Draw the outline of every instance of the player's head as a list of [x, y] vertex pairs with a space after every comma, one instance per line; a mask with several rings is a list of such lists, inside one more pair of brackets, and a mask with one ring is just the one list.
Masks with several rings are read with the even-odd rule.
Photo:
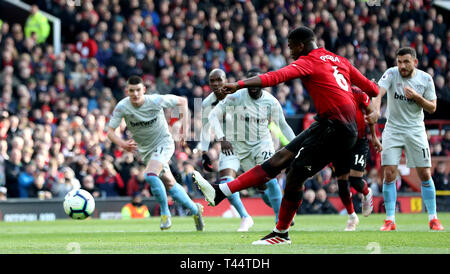
[[142, 205], [142, 197], [141, 193], [137, 192], [133, 194], [132, 203], [133, 205], [138, 206]]
[[[248, 93], [251, 98], [253, 99], [257, 99], [261, 96], [262, 92], [262, 88], [258, 87], [249, 87], [248, 89]], [[258, 75], [262, 74], [262, 72], [259, 68], [255, 67], [253, 67], [247, 72], [246, 77], [249, 78], [254, 77]]]
[[209, 83], [211, 90], [215, 93], [217, 97], [221, 97], [223, 96], [221, 90], [222, 86], [226, 83], [227, 79], [226, 78], [226, 73], [221, 69], [214, 69], [210, 72], [209, 77]]
[[288, 46], [290, 50], [291, 57], [296, 61], [300, 56], [307, 55], [312, 48], [315, 43], [315, 35], [312, 29], [307, 27], [303, 26], [295, 29], [290, 32], [288, 36]]
[[129, 97], [132, 104], [135, 105], [141, 105], [144, 101], [144, 95], [146, 91], [146, 87], [145, 86], [142, 78], [138, 76], [132, 76], [128, 78], [126, 85], [126, 93]]
[[399, 71], [402, 77], [407, 78], [411, 76], [414, 71], [414, 70], [418, 63], [416, 52], [414, 48], [408, 47], [404, 47], [399, 49], [398, 49], [396, 54], [397, 56], [397, 63]]

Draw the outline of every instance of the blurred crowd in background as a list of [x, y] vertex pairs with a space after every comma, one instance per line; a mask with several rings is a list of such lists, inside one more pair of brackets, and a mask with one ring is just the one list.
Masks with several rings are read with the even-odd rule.
[[[25, 25], [0, 20], [0, 192], [9, 197], [61, 198], [72, 188], [82, 186], [96, 197], [131, 196], [138, 191], [145, 197], [152, 196], [144, 179], [144, 167], [136, 154], [124, 151], [110, 142], [105, 133], [109, 117], [116, 103], [124, 97], [124, 85], [129, 75], [141, 75], [149, 93], [172, 94], [188, 97], [190, 111], [194, 111], [194, 98], [204, 98], [211, 92], [208, 83], [208, 73], [215, 68], [222, 68], [226, 73], [229, 81], [244, 79], [245, 73], [252, 67], [259, 67], [264, 72], [278, 69], [292, 62], [287, 44], [287, 36], [290, 30], [303, 24], [315, 30], [318, 45], [347, 58], [368, 78], [378, 80], [386, 69], [395, 65], [395, 52], [399, 47], [412, 46], [418, 51], [419, 68], [433, 75], [438, 99], [438, 110], [433, 116], [426, 114], [427, 119], [445, 118], [440, 106], [450, 103], [450, 66], [447, 61], [450, 51], [450, 33], [444, 17], [429, 1], [383, 0], [380, 7], [370, 7], [363, 1], [341, 0], [294, 1], [290, 0], [265, 1], [193, 0], [82, 0], [79, 6], [68, 5], [65, 0], [36, 0], [30, 17]], [[173, 172], [179, 183], [185, 186], [192, 197], [200, 197], [200, 193], [192, 184], [191, 173], [193, 169], [202, 170], [196, 141], [189, 141], [185, 144], [176, 143], [176, 151], [170, 163]], [[287, 117], [307, 115], [316, 111], [300, 79], [268, 89], [279, 100]], [[312, 190], [316, 199], [337, 192], [337, 185], [328, 166], [306, 183], [306, 188]], [[63, 51], [55, 54], [49, 33], [50, 23], [39, 15], [41, 10], [61, 18]], [[375, 195], [380, 194], [382, 181], [376, 155], [372, 153], [368, 164], [366, 178]], [[441, 136], [429, 136], [432, 156], [448, 156], [450, 152], [450, 129]], [[220, 145], [213, 142], [209, 153], [217, 170]], [[449, 170], [436, 169], [443, 186], [448, 188]], [[242, 192], [243, 196], [259, 195], [250, 188]], [[217, 179], [216, 172], [204, 174], [212, 182]], [[281, 187], [284, 183], [284, 173], [278, 177]], [[192, 123], [201, 123], [201, 119], [192, 119]], [[403, 184], [402, 190], [408, 190], [407, 185]], [[383, 102], [382, 117], [386, 110]]]

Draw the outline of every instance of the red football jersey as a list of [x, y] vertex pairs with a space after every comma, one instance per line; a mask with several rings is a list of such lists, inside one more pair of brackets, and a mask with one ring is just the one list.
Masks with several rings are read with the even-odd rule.
[[278, 70], [259, 75], [262, 82], [263, 87], [276, 85], [299, 77], [310, 95], [314, 103], [319, 116], [321, 117], [339, 121], [356, 131], [356, 106], [352, 96], [351, 85], [353, 84], [359, 87], [371, 97], [377, 96], [379, 92], [376, 84], [366, 78], [346, 59], [322, 48], [312, 50], [308, 55], [301, 57], [287, 66]]
[[363, 111], [369, 106], [370, 102], [370, 97], [360, 89], [356, 87], [352, 86], [351, 88], [352, 90], [352, 94], [354, 98], [357, 107], [356, 112], [356, 121], [358, 129], [358, 139], [361, 139], [365, 137], [366, 131], [366, 126], [364, 117], [364, 113]]

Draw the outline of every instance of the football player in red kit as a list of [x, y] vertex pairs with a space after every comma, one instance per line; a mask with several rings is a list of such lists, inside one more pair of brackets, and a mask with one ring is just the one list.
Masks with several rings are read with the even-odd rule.
[[252, 244], [291, 244], [288, 234], [289, 226], [302, 201], [304, 184], [305, 180], [315, 174], [328, 164], [333, 163], [336, 176], [348, 174], [350, 169], [351, 150], [357, 139], [356, 108], [351, 89], [351, 84], [356, 85], [372, 97], [378, 94], [378, 86], [366, 78], [344, 58], [317, 46], [314, 33], [310, 28], [300, 26], [289, 33], [288, 42], [292, 57], [295, 61], [283, 68], [234, 83], [225, 84], [223, 88], [225, 92], [232, 93], [241, 88], [261, 87], [274, 86], [293, 79], [300, 78], [305, 88], [310, 95], [316, 107], [317, 113], [314, 123], [295, 138], [286, 146], [277, 152], [268, 160], [262, 164], [256, 166], [229, 183], [216, 186], [209, 184], [198, 172], [194, 172], [194, 179], [210, 205], [215, 206], [226, 197], [237, 191], [262, 184], [279, 174], [284, 169], [289, 167], [285, 189], [280, 209], [278, 223], [272, 232], [260, 240]]
[[[362, 205], [362, 212], [365, 217], [369, 216], [373, 209], [372, 196], [371, 190], [363, 179], [364, 172], [366, 165], [367, 157], [369, 148], [366, 136], [366, 124], [364, 114], [368, 115], [374, 111], [374, 108], [368, 95], [358, 88], [353, 86], [351, 89], [357, 108], [356, 118], [358, 130], [358, 137], [356, 143], [353, 147], [352, 152], [352, 156], [350, 162], [350, 173], [338, 177], [339, 196], [348, 214], [348, 220], [345, 231], [354, 231], [359, 222], [358, 216], [356, 214], [354, 209], [350, 189], [350, 185], [358, 192], [363, 194]], [[369, 124], [371, 135], [371, 140], [374, 147], [377, 152], [382, 151], [382, 146], [376, 135], [375, 126], [374, 124]]]

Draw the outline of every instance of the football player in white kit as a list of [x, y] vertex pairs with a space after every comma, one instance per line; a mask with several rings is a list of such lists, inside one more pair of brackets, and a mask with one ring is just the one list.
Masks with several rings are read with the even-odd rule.
[[422, 183], [421, 185], [422, 197], [429, 216], [429, 226], [431, 230], [443, 230], [443, 227], [437, 217], [436, 208], [436, 196], [434, 183], [431, 176], [431, 157], [424, 122], [424, 110], [432, 114], [436, 109], [436, 94], [432, 76], [425, 72], [416, 68], [418, 62], [415, 49], [408, 47], [397, 50], [397, 66], [387, 69], [378, 83], [380, 90], [379, 95], [373, 99], [377, 114], [373, 117], [378, 116], [382, 97], [387, 93], [387, 121], [382, 136], [382, 143], [383, 147], [381, 163], [384, 170], [383, 193], [387, 217], [384, 224], [379, 230], [384, 231], [396, 230], [395, 215], [395, 209], [397, 197], [395, 180], [399, 163], [402, 155], [402, 151], [405, 150], [407, 168], [415, 168]]
[[[211, 111], [220, 101], [224, 100], [227, 95], [221, 92], [221, 88], [227, 81], [225, 72], [220, 69], [213, 69], [209, 75], [209, 84], [212, 91], [202, 102], [202, 110], [203, 124], [201, 134], [201, 141], [199, 144], [198, 149], [202, 151], [202, 165], [206, 171], [212, 172], [211, 161], [208, 155], [208, 152], [211, 139], [211, 130], [208, 118]], [[231, 153], [224, 147], [222, 147], [222, 151], [219, 156], [219, 165], [218, 167], [220, 180], [219, 183], [225, 183], [234, 179], [235, 178], [240, 166], [239, 158], [235, 154]], [[253, 220], [246, 210], [246, 209], [241, 200], [239, 193], [235, 193], [228, 198], [230, 203], [237, 211], [241, 218], [240, 226], [238, 229], [239, 232], [244, 232], [249, 230], [254, 224]], [[225, 120], [222, 120], [223, 126], [231, 122], [228, 115]]]
[[[190, 198], [183, 187], [177, 183], [170, 170], [168, 163], [174, 152], [175, 146], [174, 141], [170, 133], [163, 109], [166, 108], [179, 108], [183, 125], [187, 125], [187, 118], [188, 112], [187, 101], [185, 98], [173, 95], [145, 94], [146, 90], [142, 78], [135, 76], [131, 76], [128, 80], [126, 86], [126, 91], [127, 97], [118, 102], [113, 111], [112, 116], [109, 122], [108, 133], [108, 138], [115, 144], [121, 147], [127, 151], [134, 151], [137, 149], [142, 159], [146, 166], [146, 171], [145, 180], [150, 186], [152, 194], [159, 203], [161, 212], [161, 221], [160, 226], [161, 230], [165, 230], [171, 227], [172, 222], [167, 200], [167, 191], [177, 203], [178, 202], [188, 209], [194, 218], [197, 231], [203, 231], [204, 226], [202, 216], [203, 206], [198, 203], [194, 203]], [[125, 141], [115, 130], [121, 125], [122, 118], [124, 119], [128, 130], [132, 133], [132, 137]]]
[[[286, 122], [282, 108], [277, 99], [268, 92], [260, 88], [250, 88], [248, 89], [242, 89], [233, 94], [229, 95], [223, 100], [219, 102], [209, 115], [210, 124], [216, 135], [216, 138], [221, 141], [222, 151], [227, 155], [234, 155], [238, 159], [237, 166], [233, 169], [237, 171], [239, 167], [246, 171], [263, 162], [270, 158], [275, 152], [269, 125], [271, 121], [278, 125], [283, 135], [290, 141], [295, 138], [294, 132]], [[266, 203], [271, 206], [275, 214], [275, 221], [278, 221], [278, 214], [281, 203], [282, 195], [281, 189], [276, 178], [274, 178], [265, 184], [265, 189], [263, 189], [263, 198]], [[225, 129], [220, 121], [225, 114], [231, 115], [232, 123], [228, 123]], [[261, 73], [260, 70], [255, 68], [248, 72], [247, 77], [252, 77]]]

